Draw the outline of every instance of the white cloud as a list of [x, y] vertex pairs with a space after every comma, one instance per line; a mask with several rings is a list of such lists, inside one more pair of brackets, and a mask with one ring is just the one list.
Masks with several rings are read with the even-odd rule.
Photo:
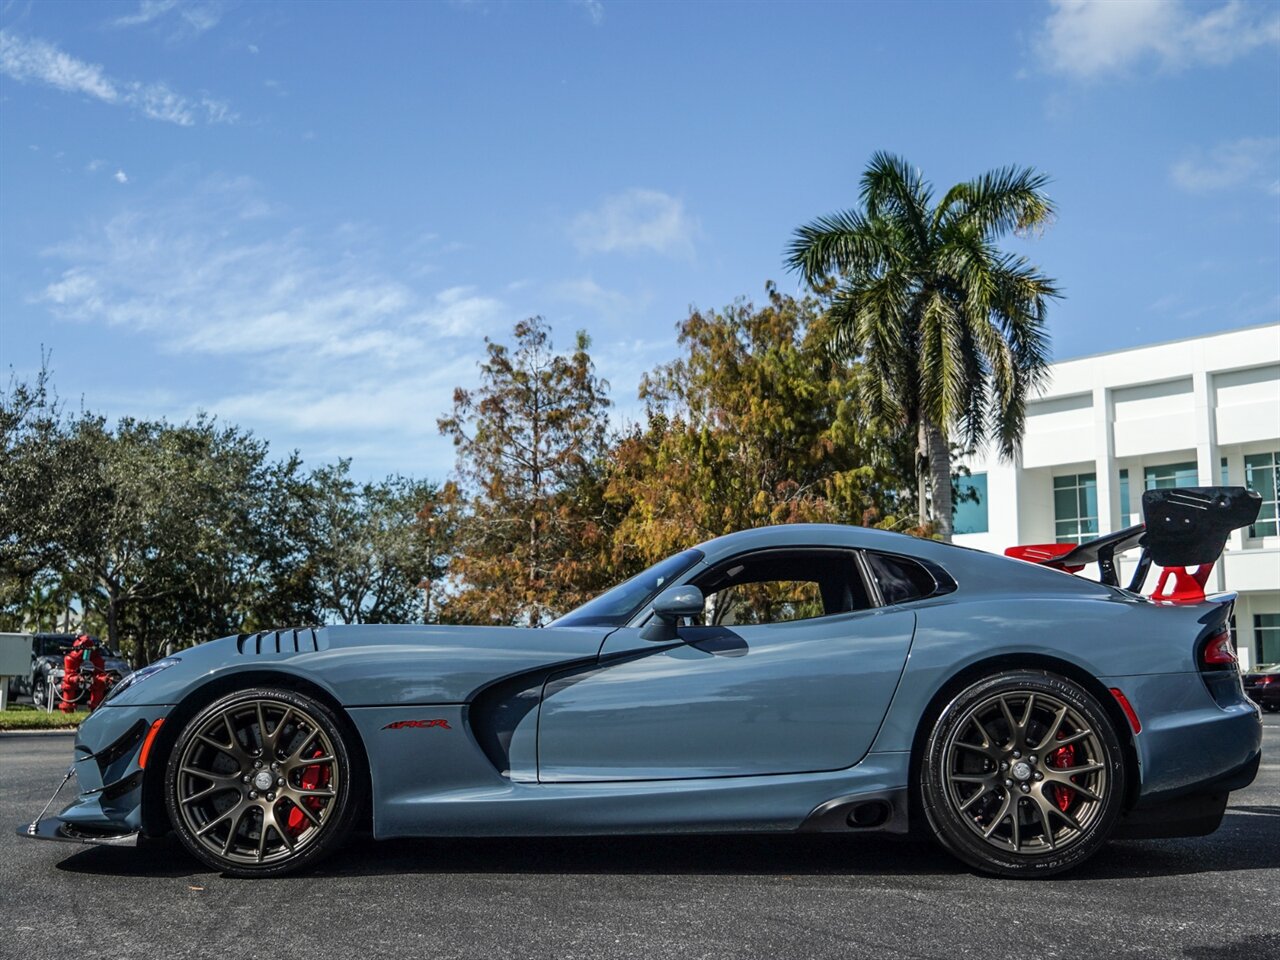
[[582, 253], [635, 252], [647, 250], [666, 255], [692, 257], [694, 250], [694, 240], [698, 231], [697, 223], [685, 211], [682, 201], [658, 190], [633, 188], [605, 199], [599, 208], [579, 214], [572, 222], [570, 232], [576, 246]]
[[632, 312], [638, 304], [636, 300], [620, 292], [604, 288], [591, 277], [584, 277], [559, 282], [551, 285], [548, 291], [555, 299], [586, 308], [597, 314], [613, 317]]
[[114, 18], [109, 25], [120, 28], [154, 25], [162, 25], [170, 28], [169, 40], [180, 40], [203, 33], [217, 25], [222, 15], [221, 3], [179, 2], [175, 0], [141, 0], [133, 13]]
[[604, 17], [604, 7], [601, 0], [576, 0], [577, 4], [583, 9], [593, 25], [599, 26], [603, 23]]
[[1170, 71], [1203, 64], [1225, 64], [1259, 48], [1280, 45], [1280, 14], [1274, 5], [1245, 3], [1235, 0], [1209, 8], [1192, 7], [1178, 0], [1051, 0], [1051, 9], [1036, 47], [1048, 70], [1081, 78], [1093, 78], [1150, 63]]
[[440, 335], [448, 337], [480, 337], [493, 331], [506, 311], [505, 306], [497, 299], [477, 294], [472, 286], [456, 286], [443, 290], [435, 295], [433, 303], [413, 317], [413, 322], [427, 325]]
[[25, 40], [0, 30], [0, 71], [21, 82], [40, 82], [68, 92], [86, 94], [109, 103], [116, 103], [122, 97], [114, 82], [106, 76], [100, 66], [80, 61], [62, 52], [52, 45], [40, 40]]
[[227, 103], [206, 96], [194, 99], [173, 90], [162, 82], [145, 83], [115, 79], [106, 74], [101, 66], [76, 59], [48, 42], [33, 38], [23, 38], [0, 30], [0, 72], [22, 83], [39, 83], [65, 91], [89, 96], [104, 103], [131, 107], [147, 117], [184, 126], [194, 125], [200, 118], [210, 123], [232, 123], [238, 118]]
[[85, 171], [91, 173], [95, 173], [104, 166], [105, 161], [98, 159], [92, 159], [86, 164]]
[[119, 17], [112, 21], [113, 25], [123, 27], [141, 25], [149, 23], [173, 9], [177, 4], [177, 0], [140, 0], [138, 8], [134, 13]]
[[1220, 143], [1207, 151], [1196, 151], [1174, 163], [1170, 171], [1171, 180], [1177, 186], [1189, 192], [1206, 192], [1244, 187], [1263, 190], [1274, 195], [1280, 195], [1280, 138], [1274, 137], [1246, 138]]
[[117, 169], [117, 170], [113, 177], [115, 181], [121, 184], [126, 184], [130, 181], [127, 175], [122, 169]]
[[263, 433], [286, 447], [303, 446], [308, 459], [363, 450], [362, 468], [444, 476], [452, 464], [451, 444], [437, 434], [436, 417], [450, 410], [453, 388], [475, 382], [483, 337], [506, 338], [519, 313], [471, 286], [420, 289], [388, 271], [376, 253], [377, 234], [346, 223], [323, 235], [289, 226], [279, 205], [264, 199], [258, 186], [248, 179], [212, 178], [175, 197], [143, 192], [124, 212], [45, 253], [60, 266], [57, 275], [31, 297], [62, 321], [94, 324], [131, 336], [132, 349], [157, 350], [156, 365], [196, 363], [209, 372], [207, 384], [181, 385], [187, 399], [157, 412], [180, 418], [203, 408]]

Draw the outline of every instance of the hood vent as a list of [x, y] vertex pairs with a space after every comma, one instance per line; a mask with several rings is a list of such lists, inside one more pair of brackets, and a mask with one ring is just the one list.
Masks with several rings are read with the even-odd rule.
[[316, 652], [321, 648], [315, 629], [310, 627], [299, 628], [265, 631], [253, 634], [241, 634], [237, 636], [237, 648], [239, 653], [246, 655]]

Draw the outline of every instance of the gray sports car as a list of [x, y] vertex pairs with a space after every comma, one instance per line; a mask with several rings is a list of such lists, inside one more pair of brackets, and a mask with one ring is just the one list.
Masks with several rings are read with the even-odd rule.
[[[245, 877], [278, 875], [314, 864], [338, 847], [356, 824], [371, 825], [373, 837], [769, 831], [919, 831], [980, 871], [1012, 877], [1055, 874], [1081, 863], [1110, 837], [1204, 835], [1219, 826], [1229, 791], [1251, 783], [1260, 760], [1261, 714], [1244, 695], [1228, 631], [1233, 595], [1204, 596], [1203, 587], [1229, 531], [1255, 519], [1259, 498], [1240, 488], [1193, 488], [1144, 494], [1144, 524], [1082, 544], [1023, 546], [1002, 557], [871, 529], [822, 525], [777, 526], [724, 536], [671, 557], [545, 627], [330, 626], [225, 637], [157, 662], [127, 677], [80, 729], [72, 769], [81, 793], [55, 817], [41, 815], [18, 831], [36, 838], [118, 843], [174, 831], [190, 852], [215, 869]], [[1136, 546], [1143, 550], [1133, 580], [1120, 586], [1115, 557]], [[1141, 593], [1152, 564], [1164, 568], [1153, 596]], [[1096, 563], [1098, 582], [1068, 573]]]

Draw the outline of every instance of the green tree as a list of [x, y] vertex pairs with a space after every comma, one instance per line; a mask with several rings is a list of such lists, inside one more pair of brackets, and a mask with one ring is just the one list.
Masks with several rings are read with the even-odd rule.
[[861, 394], [870, 411], [882, 422], [915, 436], [918, 455], [918, 513], [923, 522], [931, 495], [933, 524], [945, 540], [952, 532], [951, 442], [957, 438], [970, 449], [989, 439], [1003, 456], [1012, 456], [1022, 439], [1027, 397], [1044, 381], [1050, 352], [1045, 317], [1047, 300], [1059, 295], [1055, 284], [1021, 256], [999, 250], [995, 243], [1006, 234], [1040, 229], [1051, 221], [1055, 209], [1043, 190], [1048, 177], [1029, 168], [1002, 168], [954, 186], [935, 204], [932, 186], [897, 156], [877, 152], [861, 177], [861, 207], [818, 218], [795, 231], [786, 262], [814, 286], [837, 281], [830, 296], [832, 343], [843, 355], [861, 357], [868, 375], [860, 379]]
[[693, 312], [680, 326], [679, 339], [685, 355], [644, 377], [640, 392], [647, 405], [647, 422], [625, 434], [613, 448], [607, 497], [623, 515], [615, 536], [615, 563], [625, 568], [644, 564], [705, 539], [737, 530], [774, 523], [819, 521], [896, 526], [899, 503], [911, 467], [910, 454], [864, 417], [854, 389], [861, 370], [826, 349], [832, 330], [816, 299], [795, 300], [768, 284], [765, 306], [739, 301], [721, 311]]
[[441, 432], [453, 440], [457, 453], [457, 471], [465, 497], [465, 513], [460, 525], [460, 547], [452, 571], [456, 584], [446, 607], [449, 620], [485, 623], [541, 623], [589, 598], [601, 585], [601, 558], [609, 552], [608, 531], [600, 510], [603, 459], [607, 445], [609, 401], [606, 382], [596, 376], [585, 333], [578, 333], [572, 353], [556, 353], [544, 320], [534, 318], [515, 324], [513, 347], [487, 340], [487, 358], [480, 366], [480, 385], [474, 390], [456, 389], [452, 414], [437, 421]]
[[423, 522], [421, 513], [430, 512], [439, 492], [432, 483], [395, 476], [378, 483], [357, 484], [349, 475], [349, 459], [313, 472], [307, 508], [314, 524], [302, 570], [312, 587], [318, 620], [336, 619], [344, 623], [391, 623], [425, 619], [432, 586], [448, 571], [441, 557], [448, 557], [449, 545], [441, 541], [441, 530]]

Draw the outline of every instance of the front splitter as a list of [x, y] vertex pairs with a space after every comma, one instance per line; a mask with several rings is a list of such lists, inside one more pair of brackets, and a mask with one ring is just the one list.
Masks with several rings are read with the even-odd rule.
[[57, 817], [48, 817], [36, 821], [19, 825], [16, 830], [17, 835], [31, 839], [95, 845], [122, 846], [136, 846], [140, 831], [114, 832], [67, 823]]

